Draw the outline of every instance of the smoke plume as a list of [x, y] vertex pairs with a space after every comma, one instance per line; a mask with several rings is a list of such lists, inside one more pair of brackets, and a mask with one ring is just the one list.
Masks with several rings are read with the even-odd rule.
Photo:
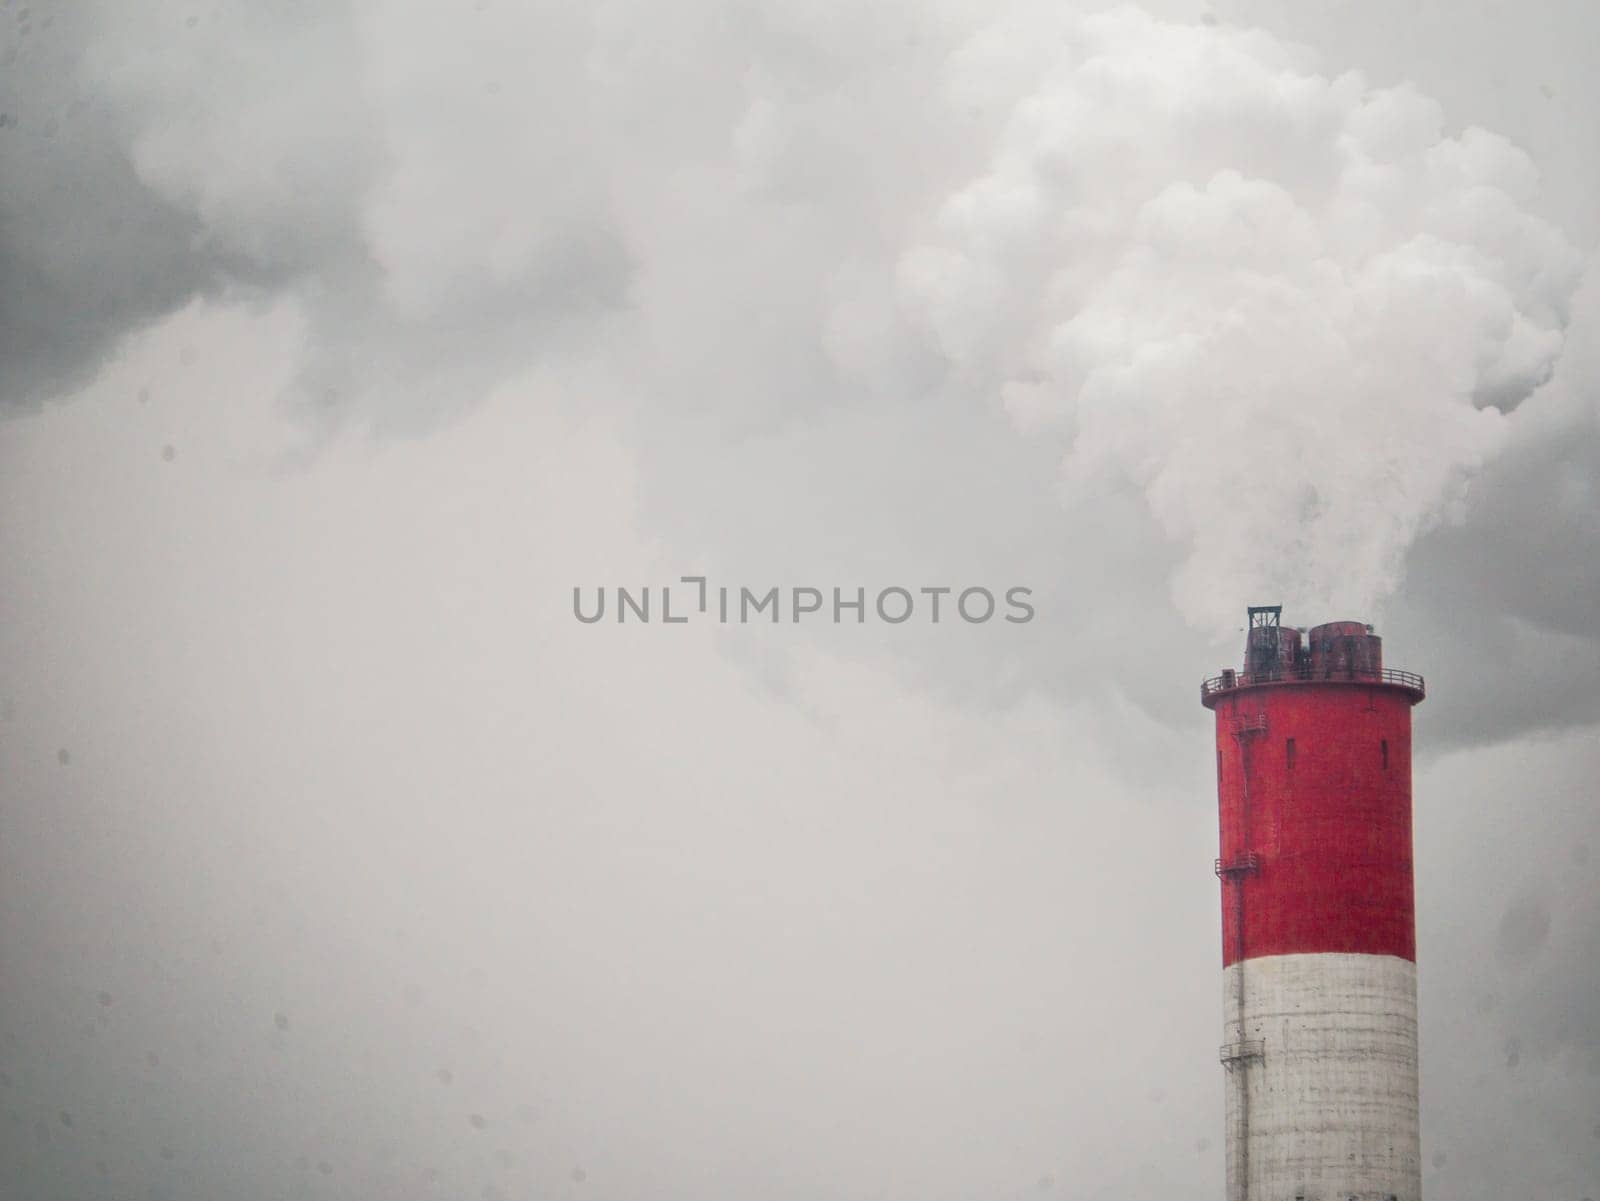
[[[1439, 105], [1410, 87], [1372, 88], [1358, 73], [1321, 77], [1305, 55], [1260, 32], [1168, 23], [1129, 8], [1086, 18], [1058, 17], [1058, 30], [996, 28], [970, 42], [954, 61], [947, 87], [972, 106], [1007, 105], [1003, 132], [986, 169], [950, 195], [898, 271], [904, 297], [958, 372], [999, 394], [1018, 428], [1062, 438], [1068, 496], [1117, 477], [1137, 485], [1163, 530], [1184, 547], [1172, 585], [1174, 602], [1191, 623], [1230, 629], [1242, 594], [1280, 598], [1303, 613], [1366, 615], [1398, 586], [1407, 546], [1446, 511], [1466, 480], [1502, 443], [1506, 414], [1547, 378], [1559, 354], [1582, 262], [1556, 229], [1533, 213], [1539, 179], [1528, 157], [1504, 139], [1476, 127], [1447, 135]], [[1019, 77], [1026, 86], [996, 95], [996, 78]]]
[[[756, 3], [737, 21], [710, 0], [673, 9], [617, 0], [585, 19], [551, 5], [427, 14], [379, 5], [332, 5], [313, 21], [290, 14], [142, 20], [111, 5], [18, 42], [14, 57], [38, 95], [7, 118], [0, 154], [15, 166], [0, 254], [36, 283], [22, 307], [0, 308], [0, 344], [15, 349], [0, 404], [50, 396], [140, 325], [204, 292], [287, 293], [304, 312], [309, 336], [289, 399], [331, 418], [416, 430], [462, 410], [532, 362], [567, 356], [608, 364], [660, 415], [650, 446], [700, 416], [720, 435], [816, 420], [826, 409], [948, 392], [974, 404], [1002, 403], [1019, 429], [1060, 439], [1068, 506], [1087, 522], [1109, 489], [1135, 487], [1174, 548], [1173, 602], [1199, 628], [1230, 629], [1242, 594], [1279, 597], [1302, 613], [1367, 615], [1398, 586], [1407, 549], [1505, 442], [1507, 414], [1546, 379], [1560, 354], [1582, 260], [1538, 210], [1538, 172], [1516, 145], [1478, 127], [1447, 131], [1441, 106], [1411, 86], [1374, 87], [1360, 74], [1319, 75], [1314, 56], [1263, 31], [1167, 19], [1130, 7], [1086, 17], [1065, 4], [815, 5]], [[274, 65], [297, 46], [294, 88]]]

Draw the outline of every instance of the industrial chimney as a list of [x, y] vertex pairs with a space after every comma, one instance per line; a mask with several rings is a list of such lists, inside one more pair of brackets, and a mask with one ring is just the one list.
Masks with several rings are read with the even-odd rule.
[[1420, 1201], [1416, 996], [1411, 817], [1411, 707], [1425, 697], [1422, 677], [1382, 667], [1381, 640], [1362, 622], [1333, 622], [1302, 632], [1280, 626], [1281, 606], [1250, 607], [1244, 666], [1202, 683], [1201, 702], [1214, 712], [1221, 850], [1215, 865], [1222, 892], [1227, 1198], [1237, 1201]]

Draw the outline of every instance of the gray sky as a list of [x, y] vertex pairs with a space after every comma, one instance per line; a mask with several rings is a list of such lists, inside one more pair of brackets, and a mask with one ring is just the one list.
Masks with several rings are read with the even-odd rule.
[[[1376, 620], [1393, 664], [1427, 674], [1415, 781], [1425, 1186], [1437, 1198], [1592, 1198], [1600, 1188], [1599, 672], [1600, 150], [1591, 7], [1160, 2], [1112, 10], [1028, 1], [486, 3], [5, 6], [0, 21], [0, 1152], [16, 1198], [484, 1197], [845, 1199], [1147, 1198], [1220, 1192], [1222, 1138], [1214, 775], [1198, 678], [1236, 660], [1245, 603], [1283, 600], [1289, 621]], [[1034, 622], [586, 626], [571, 617], [572, 587], [666, 585], [689, 573], [735, 587], [1031, 586]]]

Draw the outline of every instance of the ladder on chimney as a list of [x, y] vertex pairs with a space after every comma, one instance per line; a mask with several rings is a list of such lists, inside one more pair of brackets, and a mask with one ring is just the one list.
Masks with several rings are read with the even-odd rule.
[[[1237, 1090], [1238, 1137], [1237, 1158], [1237, 1191], [1228, 1201], [1250, 1201], [1249, 1156], [1249, 1065], [1264, 1060], [1264, 1040], [1247, 1038], [1246, 1012], [1245, 881], [1260, 870], [1259, 856], [1250, 847], [1249, 741], [1253, 736], [1267, 733], [1267, 717], [1262, 710], [1253, 714], [1232, 716], [1231, 733], [1239, 749], [1241, 800], [1239, 832], [1240, 853], [1229, 859], [1217, 858], [1213, 870], [1225, 887], [1232, 886], [1235, 927], [1235, 996], [1236, 1020], [1234, 1040], [1222, 1046], [1218, 1057]], [[1261, 624], [1276, 624], [1276, 613]]]

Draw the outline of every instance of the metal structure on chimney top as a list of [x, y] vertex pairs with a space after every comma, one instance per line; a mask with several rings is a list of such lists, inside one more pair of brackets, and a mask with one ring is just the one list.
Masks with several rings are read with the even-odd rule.
[[1247, 611], [1249, 620], [1248, 624], [1250, 628], [1267, 627], [1276, 627], [1280, 625], [1282, 608], [1280, 604], [1270, 606], [1248, 606]]

